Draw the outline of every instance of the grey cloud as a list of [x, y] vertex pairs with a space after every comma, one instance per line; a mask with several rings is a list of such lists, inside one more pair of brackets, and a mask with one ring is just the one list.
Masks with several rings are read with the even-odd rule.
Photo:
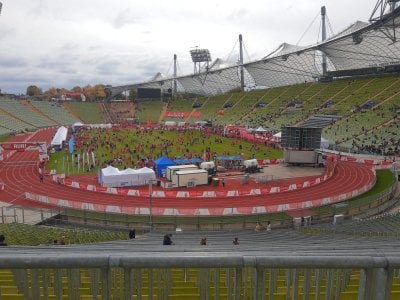
[[236, 10], [230, 14], [227, 18], [230, 21], [237, 22], [244, 18], [246, 18], [249, 14], [249, 13], [248, 9], [244, 8], [239, 8], [241, 9]]
[[119, 67], [121, 63], [119, 60], [113, 59], [108, 59], [110, 60], [103, 61], [100, 63], [96, 65], [96, 70], [101, 74], [110, 74], [115, 71]]
[[129, 9], [121, 11], [120, 11], [115, 18], [113, 22], [114, 27], [116, 28], [120, 28], [126, 25], [135, 24], [137, 23], [136, 18]]
[[36, 65], [37, 68], [47, 70], [51, 70], [55, 72], [76, 74], [75, 63], [74, 58], [56, 55], [53, 57], [48, 57], [50, 56], [42, 57]]
[[17, 57], [13, 57], [5, 56], [1, 57], [0, 55], [0, 68], [9, 68], [13, 69], [17, 68], [21, 68], [29, 66], [28, 62], [23, 58]]

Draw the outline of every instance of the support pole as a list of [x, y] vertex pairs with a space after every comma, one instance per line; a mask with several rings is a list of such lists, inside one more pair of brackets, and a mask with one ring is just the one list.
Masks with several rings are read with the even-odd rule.
[[[322, 41], [323, 43], [326, 39], [326, 10], [325, 6], [322, 6], [321, 9], [322, 28]], [[327, 70], [327, 64], [326, 55], [323, 51], [322, 53], [322, 75], [325, 76], [326, 76]]]
[[174, 71], [173, 78], [174, 76], [173, 83], [173, 87], [172, 96], [174, 97], [175, 93], [176, 95], [177, 89], [177, 83], [176, 79], [177, 75], [177, 56], [178, 55], [174, 54]]
[[240, 74], [241, 90], [244, 91], [244, 84], [245, 86], [244, 79], [244, 75], [243, 58], [243, 49], [242, 36], [240, 33], [239, 38], [239, 60]]

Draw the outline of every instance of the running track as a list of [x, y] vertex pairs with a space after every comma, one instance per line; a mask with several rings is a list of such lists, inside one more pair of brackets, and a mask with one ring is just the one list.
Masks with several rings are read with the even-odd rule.
[[[238, 197], [214, 198], [152, 198], [153, 212], [157, 212], [157, 209], [174, 208], [183, 210], [204, 209], [243, 208], [287, 204], [294, 205], [298, 203], [326, 198], [336, 198], [340, 195], [363, 189], [367, 185], [375, 182], [375, 173], [370, 166], [352, 162], [339, 161], [331, 178], [321, 184], [298, 190], [266, 195], [253, 195]], [[47, 206], [44, 204], [30, 201], [24, 198], [24, 193], [27, 192], [59, 199], [71, 200], [76, 202], [89, 203], [107, 206], [142, 207], [148, 207], [149, 198], [108, 194], [77, 189], [57, 184], [46, 177], [45, 183], [39, 183], [37, 165], [33, 162], [37, 160], [38, 155], [36, 151], [15, 152], [7, 161], [0, 163], [0, 179], [5, 185], [5, 189], [0, 192], [0, 201], [27, 206]], [[40, 130], [31, 136], [17, 136], [11, 141], [45, 141], [49, 143], [56, 129]]]

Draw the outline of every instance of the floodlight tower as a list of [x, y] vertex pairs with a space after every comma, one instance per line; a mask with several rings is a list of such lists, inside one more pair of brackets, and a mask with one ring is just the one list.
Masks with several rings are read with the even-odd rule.
[[211, 60], [211, 56], [209, 50], [207, 49], [197, 49], [197, 46], [196, 49], [190, 51], [191, 56], [194, 64], [194, 74], [202, 72], [201, 71], [201, 63], [205, 63], [207, 69], [208, 69], [208, 65]]
[[[326, 10], [325, 6], [322, 6], [321, 9], [322, 27], [322, 41], [323, 43], [326, 39]], [[326, 76], [327, 70], [327, 62], [326, 55], [323, 51], [322, 53], [322, 72], [323, 76]]]

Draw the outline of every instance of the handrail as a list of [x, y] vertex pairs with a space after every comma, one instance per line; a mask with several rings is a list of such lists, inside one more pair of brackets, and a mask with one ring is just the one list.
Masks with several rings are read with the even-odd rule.
[[146, 253], [140, 255], [136, 252], [119, 254], [114, 254], [110, 252], [102, 253], [93, 249], [70, 254], [65, 251], [58, 251], [54, 254], [53, 249], [47, 250], [41, 247], [35, 251], [31, 246], [29, 253], [20, 253], [17, 250], [12, 253], [0, 253], [0, 269], [10, 268], [14, 269], [25, 268], [33, 269], [48, 268], [115, 268], [119, 267], [144, 268], [173, 268], [196, 267], [244, 267], [293, 268], [400, 268], [400, 260], [399, 256], [384, 256], [383, 254], [369, 255], [346, 256], [334, 255], [315, 255], [303, 256], [296, 253], [292, 255], [281, 255], [277, 254], [267, 255], [250, 255], [246, 253], [216, 253], [202, 252], [204, 253], [176, 252]]
[[[312, 297], [332, 297], [336, 285], [336, 300], [341, 292], [346, 292], [347, 283], [339, 278], [350, 278], [355, 270], [359, 270], [358, 281], [358, 290], [349, 292], [360, 300], [390, 299], [392, 291], [391, 284], [395, 275], [393, 270], [400, 267], [399, 251], [386, 256], [382, 254], [349, 256], [332, 255], [316, 255], [302, 256], [297, 253], [290, 255], [250, 255], [246, 253], [189, 253], [182, 251], [163, 253], [141, 253], [115, 254], [109, 252], [88, 251], [77, 253], [69, 253], [65, 251], [54, 253], [39, 248], [36, 252], [30, 249], [29, 253], [0, 253], [0, 269], [9, 269], [13, 272], [20, 295], [39, 300], [41, 293], [48, 295], [53, 292], [58, 299], [65, 295], [72, 299], [80, 299], [81, 277], [85, 275], [85, 282], [90, 284], [93, 297], [101, 296], [105, 300], [113, 299], [115, 291], [122, 291], [125, 299], [131, 299], [132, 295], [153, 297], [153, 290], [163, 294], [165, 299], [174, 294], [173, 286], [183, 287], [185, 280], [190, 276], [195, 284], [188, 293], [191, 298], [206, 299], [225, 297], [232, 299], [274, 299], [278, 286], [287, 290], [283, 295], [302, 296], [307, 300], [312, 296], [309, 288], [313, 283], [316, 287]], [[278, 281], [278, 273], [285, 272], [286, 282]], [[181, 271], [182, 280], [174, 277], [173, 270]], [[253, 285], [251, 289], [246, 288], [251, 281]], [[67, 283], [68, 289], [63, 288]], [[119, 280], [115, 280], [118, 273]], [[187, 294], [180, 294], [182, 298]], [[269, 276], [268, 282], [265, 276]]]

